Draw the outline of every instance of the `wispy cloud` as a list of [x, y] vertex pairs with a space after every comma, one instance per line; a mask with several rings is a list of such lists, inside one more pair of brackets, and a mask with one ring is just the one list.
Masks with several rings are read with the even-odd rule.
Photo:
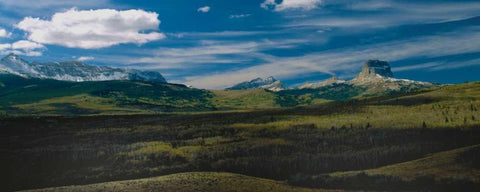
[[87, 61], [95, 59], [93, 58], [95, 57], [87, 56], [82, 56], [80, 57], [79, 58], [78, 56], [77, 61]]
[[376, 1], [368, 1], [364, 2], [357, 2], [343, 5], [348, 9], [351, 9], [359, 11], [382, 10], [378, 12], [359, 14], [350, 14], [352, 16], [335, 14], [326, 14], [315, 17], [311, 17], [301, 20], [296, 20], [285, 25], [286, 27], [301, 26], [317, 26], [340, 27], [353, 27], [361, 29], [366, 28], [374, 28], [395, 26], [409, 24], [435, 23], [459, 20], [473, 17], [480, 16], [480, 2], [443, 3], [399, 3]]
[[396, 67], [392, 68], [393, 73], [394, 72], [398, 72], [414, 70], [430, 68], [434, 67], [435, 66], [442, 65], [445, 63], [435, 62], [429, 62], [427, 63], [417, 64], [405, 66], [400, 67]]
[[229, 18], [232, 19], [236, 19], [243, 18], [251, 16], [251, 14], [233, 14], [235, 15], [230, 15]]
[[269, 57], [259, 52], [274, 49], [285, 49], [292, 48], [298, 45], [306, 42], [306, 40], [294, 39], [278, 41], [274, 41], [265, 39], [257, 42], [249, 41], [242, 42], [234, 41], [200, 41], [197, 46], [193, 47], [179, 48], [161, 48], [147, 51], [143, 50], [141, 52], [150, 56], [127, 59], [125, 63], [132, 64], [148, 64], [143, 66], [145, 68], [155, 69], [176, 68], [188, 68], [188, 65], [197, 64], [216, 64], [220, 63], [231, 64], [245, 63], [257, 59], [266, 59]]
[[203, 6], [205, 7], [201, 7], [196, 10], [199, 12], [201, 12], [206, 13], [210, 11], [210, 7], [208, 6]]
[[171, 33], [167, 33], [167, 36], [172, 36], [178, 38], [184, 38], [188, 37], [193, 38], [210, 38], [215, 37], [213, 38], [226, 37], [232, 37], [253, 36], [270, 34], [274, 34], [279, 32], [265, 31], [219, 31], [217, 32], [185, 32]]
[[322, 3], [322, 1], [320, 0], [284, 0], [280, 2], [279, 2], [275, 0], [265, 0], [260, 6], [265, 9], [272, 9], [276, 11], [282, 11], [294, 9], [309, 10], [316, 8], [318, 5]]
[[[202, 88], [222, 88], [227, 87], [239, 82], [262, 76], [274, 75], [278, 78], [283, 79], [295, 78], [299, 75], [311, 72], [321, 72], [330, 74], [337, 73], [344, 77], [351, 77], [360, 70], [361, 65], [365, 60], [372, 59], [378, 59], [394, 61], [411, 58], [430, 58], [467, 53], [480, 52], [480, 43], [471, 43], [480, 38], [480, 30], [477, 28], [469, 28], [471, 29], [461, 31], [405, 40], [388, 42], [354, 47], [346, 49], [338, 49], [315, 53], [297, 57], [271, 57], [263, 64], [234, 71], [231, 71], [219, 74], [206, 74], [187, 78], [187, 84]], [[444, 65], [435, 65], [438, 70], [448, 68]], [[426, 64], [418, 67], [425, 67], [432, 64]], [[409, 70], [409, 68], [400, 68], [400, 70]], [[464, 65], [459, 64], [455, 66], [460, 67]], [[450, 62], [448, 66], [453, 66]]]

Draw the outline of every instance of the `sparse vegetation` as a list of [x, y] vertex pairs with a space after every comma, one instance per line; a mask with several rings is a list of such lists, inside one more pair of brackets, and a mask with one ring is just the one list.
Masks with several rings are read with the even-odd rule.
[[[407, 185], [410, 177], [416, 182], [434, 186], [455, 186], [460, 183], [478, 186], [478, 167], [473, 166], [478, 160], [475, 147], [456, 156], [429, 156], [429, 154], [480, 144], [480, 122], [475, 118], [464, 118], [480, 116], [476, 110], [480, 105], [480, 83], [470, 83], [419, 92], [343, 101], [333, 101], [311, 106], [258, 109], [247, 107], [242, 111], [187, 113], [111, 115], [73, 116], [16, 116], [2, 115], [0, 123], [0, 130], [3, 138], [1, 152], [2, 186], [7, 190], [17, 190], [83, 184], [161, 176], [176, 173], [197, 171], [228, 172], [283, 181], [287, 180], [294, 184], [311, 187], [346, 189], [364, 189], [353, 183], [386, 181], [385, 187], [370, 190], [388, 190], [398, 184], [414, 187], [404, 189], [417, 190], [419, 185]], [[109, 111], [120, 106], [131, 110], [133, 105], [114, 105], [102, 94], [91, 94], [78, 94], [63, 96], [52, 100], [40, 98], [35, 105], [28, 101], [14, 104], [19, 108], [45, 108], [57, 100], [87, 109], [94, 109], [93, 103]], [[241, 93], [246, 96], [227, 95], [234, 92], [225, 92], [221, 98], [203, 90], [192, 91], [207, 97], [207, 102], [217, 97], [216, 104], [207, 104], [216, 108], [234, 98], [227, 108], [236, 109], [242, 103], [254, 106], [265, 101], [272, 101], [279, 97], [276, 93], [263, 91]], [[420, 161], [430, 158], [445, 164], [467, 166], [468, 171], [448, 172], [448, 167], [429, 168], [432, 163], [422, 164], [416, 163], [415, 169], [430, 174], [407, 176], [386, 167], [401, 165], [405, 163]], [[311, 185], [304, 181], [319, 178], [328, 183]], [[338, 173], [350, 173], [344, 171], [357, 171], [351, 176], [334, 176]], [[402, 170], [414, 174], [413, 169], [403, 166]], [[248, 99], [252, 93], [259, 95], [257, 99]], [[92, 187], [107, 187], [111, 184], [99, 184]], [[172, 87], [172, 94], [183, 87]], [[138, 101], [142, 103], [155, 102], [147, 99]], [[127, 181], [113, 186], [126, 186]], [[349, 181], [352, 186], [338, 184]], [[443, 157], [450, 159], [442, 162]]]

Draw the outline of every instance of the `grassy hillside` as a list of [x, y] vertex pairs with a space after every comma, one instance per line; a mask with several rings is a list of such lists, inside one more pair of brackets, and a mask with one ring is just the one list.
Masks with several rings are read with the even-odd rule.
[[282, 182], [272, 180], [257, 178], [238, 174], [209, 172], [189, 172], [144, 179], [121, 181], [86, 185], [51, 188], [36, 190], [29, 190], [32, 191], [106, 191], [153, 191], [178, 192], [219, 191], [238, 192], [242, 191], [249, 192], [257, 192], [274, 191], [283, 192], [296, 191], [300, 192], [315, 191], [332, 191], [330, 190], [310, 189], [290, 186]]
[[261, 89], [247, 90], [235, 90], [231, 91], [219, 90], [210, 91], [188, 88], [182, 85], [159, 83], [153, 83], [129, 81], [74, 82], [59, 81], [46, 79], [24, 78], [14, 75], [0, 74], [0, 111], [10, 114], [23, 115], [31, 114], [40, 115], [81, 115], [104, 114], [142, 114], [164, 112], [187, 112], [229, 110], [247, 110], [316, 105], [327, 103], [333, 101], [346, 101], [357, 96], [363, 92], [364, 88], [347, 85], [337, 85], [315, 89], [287, 90], [276, 92]]
[[134, 113], [147, 113], [179, 111], [199, 111], [212, 110], [214, 107], [206, 100], [212, 96], [210, 92], [202, 90], [188, 88], [182, 85], [159, 83], [151, 83], [128, 81], [79, 82], [71, 82], [43, 79], [23, 78], [18, 76], [1, 74], [0, 77], [0, 109], [9, 113], [22, 114], [111, 114]]
[[318, 105], [289, 108], [279, 108], [221, 112], [211, 112], [184, 114], [88, 116], [51, 117], [41, 116], [1, 117], [0, 130], [2, 135], [0, 167], [4, 172], [3, 186], [7, 189], [25, 189], [84, 184], [152, 177], [175, 173], [197, 171], [229, 172], [284, 181], [298, 175], [318, 175], [335, 172], [372, 169], [422, 158], [429, 154], [457, 148], [480, 144], [479, 101], [479, 82], [445, 87], [430, 91], [339, 102], [330, 102]]
[[[324, 176], [336, 172], [369, 170], [428, 157], [429, 154], [480, 144], [480, 83], [468, 83], [419, 92], [354, 100], [331, 102], [308, 106], [215, 112], [121, 115], [61, 116], [2, 116], [0, 122], [1, 144], [0, 168], [3, 172], [0, 185], [7, 191], [73, 185], [78, 185], [153, 177], [184, 172], [228, 172], [283, 181], [288, 180], [300, 185], [311, 176]], [[415, 185], [391, 175], [379, 175], [357, 174], [351, 177], [327, 178], [327, 184], [313, 187], [351, 189], [361, 190], [370, 188], [354, 183], [383, 182], [382, 187], [374, 190], [391, 190], [401, 186], [410, 186], [407, 190], [421, 190], [424, 185], [453, 187], [463, 184], [468, 187], [479, 177], [466, 172], [465, 176], [459, 173], [458, 178], [437, 181], [430, 176], [414, 178]], [[106, 108], [120, 105], [111, 106], [103, 95], [93, 91], [88, 94], [67, 95], [54, 99], [64, 103], [83, 99], [89, 102], [78, 102], [74, 104], [89, 109], [94, 102]], [[272, 92], [254, 90], [249, 92], [238, 92], [232, 96], [224, 92], [222, 103], [234, 98], [246, 99], [251, 97], [234, 97], [242, 93], [248, 95], [257, 91], [258, 97], [272, 99]], [[49, 106], [52, 102], [47, 99], [39, 100], [36, 105]], [[475, 162], [476, 155], [466, 155], [463, 161]], [[446, 174], [448, 166], [439, 166], [434, 169], [445, 169], [438, 174]], [[162, 85], [172, 87], [168, 93], [175, 93], [176, 85]], [[20, 107], [29, 107], [29, 102], [15, 104]], [[131, 109], [131, 105], [120, 106]], [[388, 174], [389, 170], [380, 169]], [[438, 159], [443, 156], [431, 156]], [[126, 84], [133, 87], [132, 82]], [[202, 92], [202, 90], [186, 90]]]
[[358, 174], [362, 172], [368, 175], [377, 175], [394, 176], [403, 180], [410, 181], [419, 176], [430, 176], [437, 180], [452, 178], [464, 178], [472, 181], [473, 182], [480, 183], [480, 145], [471, 146], [443, 152], [431, 154], [426, 157], [420, 159], [372, 169], [361, 171], [341, 172], [329, 174], [332, 177], [343, 177]]
[[467, 147], [431, 154], [423, 158], [419, 159], [372, 169], [356, 171], [340, 172], [314, 176], [297, 176], [292, 179], [292, 183], [305, 186], [316, 187], [352, 189], [359, 189], [382, 190], [394, 188], [406, 190], [422, 188], [437, 191], [475, 191], [480, 190], [480, 145], [475, 145]]
[[279, 107], [280, 105], [275, 102], [276, 94], [272, 92], [262, 89], [255, 89], [253, 90], [215, 90], [212, 92], [216, 95], [211, 100], [214, 106], [225, 109], [241, 109], [270, 108]]

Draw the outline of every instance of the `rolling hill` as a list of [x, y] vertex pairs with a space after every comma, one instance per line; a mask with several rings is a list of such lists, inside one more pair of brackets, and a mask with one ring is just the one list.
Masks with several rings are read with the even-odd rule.
[[310, 189], [291, 186], [283, 182], [266, 179], [257, 178], [238, 174], [210, 172], [190, 172], [188, 173], [181, 173], [157, 177], [142, 179], [110, 182], [95, 184], [59, 187], [34, 190], [27, 190], [32, 192], [39, 191], [45, 192], [54, 191], [130, 191], [170, 191], [187, 192], [210, 191], [218, 191], [239, 192], [243, 191], [247, 192], [260, 192], [269, 191], [288, 192], [293, 191], [304, 192], [311, 191], [309, 192], [336, 191], [336, 190]]
[[404, 162], [372, 169], [353, 171], [331, 173], [322, 175], [310, 176], [302, 176], [293, 179], [292, 183], [304, 186], [326, 188], [338, 188], [352, 190], [364, 189], [373, 190], [386, 190], [394, 188], [401, 190], [410, 190], [422, 188], [426, 190], [439, 191], [478, 191], [480, 188], [480, 145], [475, 145], [442, 152], [427, 155], [426, 157], [411, 161]]
[[122, 81], [90, 81], [82, 82], [60, 81], [48, 79], [26, 78], [20, 76], [7, 74], [0, 74], [0, 109], [10, 114], [60, 114], [64, 115], [73, 114], [116, 114], [170, 112], [179, 111], [199, 111], [212, 110], [213, 108], [206, 99], [212, 96], [210, 92], [202, 90], [188, 88], [184, 85], [170, 84], [158, 82]]

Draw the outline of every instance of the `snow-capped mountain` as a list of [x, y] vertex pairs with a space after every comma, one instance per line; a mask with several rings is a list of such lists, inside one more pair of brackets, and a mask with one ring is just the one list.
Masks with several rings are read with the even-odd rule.
[[167, 82], [160, 73], [152, 71], [143, 71], [132, 69], [112, 68], [114, 67], [96, 66], [88, 65], [78, 61], [59, 62], [49, 63], [28, 62], [14, 54], [10, 54], [0, 60], [0, 72], [13, 74], [25, 77], [52, 79], [66, 81], [75, 81], [79, 82], [84, 81], [96, 81], [119, 80], [131, 80], [155, 82]]
[[242, 82], [231, 87], [226, 89], [227, 90], [237, 90], [256, 89], [261, 88], [266, 89], [272, 91], [279, 91], [284, 90], [283, 84], [278, 80], [277, 81], [274, 77], [270, 76], [271, 77], [260, 78], [252, 79], [254, 80]]

